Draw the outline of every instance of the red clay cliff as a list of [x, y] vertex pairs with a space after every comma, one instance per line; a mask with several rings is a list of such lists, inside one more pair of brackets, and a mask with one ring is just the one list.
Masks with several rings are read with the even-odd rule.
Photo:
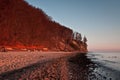
[[40, 9], [33, 7], [23, 0], [0, 0], [0, 47], [3, 48], [3, 47], [9, 50], [34, 50], [57, 51], [81, 51], [86, 52], [87, 50], [87, 46], [86, 42], [79, 40], [76, 39], [78, 38], [73, 38], [73, 31], [70, 29], [54, 21]]

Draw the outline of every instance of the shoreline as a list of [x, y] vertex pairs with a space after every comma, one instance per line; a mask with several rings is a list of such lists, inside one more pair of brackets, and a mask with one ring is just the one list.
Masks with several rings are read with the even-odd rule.
[[[97, 63], [92, 60], [94, 57], [93, 55], [93, 58], [88, 57], [88, 53], [86, 56], [86, 53], [82, 54], [83, 53], [63, 52], [42, 52], [40, 55], [40, 52], [36, 53], [37, 52], [24, 53], [26, 52], [19, 52], [19, 54], [15, 52], [16, 53], [9, 53], [5, 54], [5, 53], [0, 53], [0, 57], [1, 55], [1, 54], [5, 55], [16, 54], [20, 57], [15, 56], [17, 55], [13, 55], [18, 59], [22, 57], [25, 57], [31, 60], [26, 61], [26, 62], [30, 62], [29, 64], [29, 65], [26, 64], [22, 65], [25, 67], [22, 67], [18, 69], [14, 69], [10, 71], [4, 72], [0, 74], [0, 80], [80, 80], [78, 79], [86, 80], [90, 79], [91, 80], [97, 80], [95, 79], [102, 80], [107, 80], [105, 79], [114, 80], [119, 80], [120, 76], [119, 78], [120, 72], [118, 71], [112, 69], [114, 68], [105, 67], [103, 64]], [[23, 54], [27, 54], [27, 57], [23, 55]], [[117, 57], [113, 57], [111, 58], [116, 58]], [[29, 61], [34, 61], [32, 62]], [[33, 55], [34, 53], [34, 57]], [[1, 56], [0, 58], [1, 60]], [[108, 57], [110, 58], [112, 57]], [[23, 63], [25, 63], [24, 61]], [[90, 54], [89, 55], [90, 57]], [[36, 59], [33, 59], [34, 58]]]

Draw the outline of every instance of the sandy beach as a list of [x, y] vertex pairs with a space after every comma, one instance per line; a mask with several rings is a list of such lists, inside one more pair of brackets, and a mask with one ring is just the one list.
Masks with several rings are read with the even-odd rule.
[[23, 67], [28, 66], [35, 63], [40, 63], [48, 61], [62, 57], [73, 55], [73, 53], [69, 52], [1, 52], [0, 55], [0, 74], [5, 72], [13, 70], [22, 68]]
[[[68, 73], [67, 68], [68, 70], [67, 64], [66, 57], [70, 57], [75, 55], [75, 53], [67, 52], [1, 52], [0, 55], [0, 79], [5, 80], [3, 79], [14, 80], [24, 80], [22, 79], [29, 80], [51, 80], [49, 79], [56, 80], [60, 79], [63, 80], [69, 80], [68, 77]], [[36, 75], [37, 77], [37, 78], [35, 77]]]

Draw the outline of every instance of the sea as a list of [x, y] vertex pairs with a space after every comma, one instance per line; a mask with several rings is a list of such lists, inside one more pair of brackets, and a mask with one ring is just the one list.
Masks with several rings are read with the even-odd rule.
[[82, 54], [76, 55], [73, 59], [72, 57], [69, 61], [69, 66], [71, 67], [69, 67], [70, 80], [120, 80], [120, 52], [90, 52], [86, 54]]

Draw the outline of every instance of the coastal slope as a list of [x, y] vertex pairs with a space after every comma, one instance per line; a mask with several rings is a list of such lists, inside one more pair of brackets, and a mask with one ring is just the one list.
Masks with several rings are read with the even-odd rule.
[[77, 41], [72, 38], [73, 34], [74, 34], [73, 30], [60, 24], [57, 22], [52, 20], [52, 18], [45, 13], [42, 9], [36, 8], [30, 5], [26, 2], [23, 0], [0, 0], [0, 47], [3, 48], [3, 47], [9, 50], [39, 50], [56, 51], [82, 51], [86, 52], [87, 50], [87, 45], [85, 42], [81, 41]]

